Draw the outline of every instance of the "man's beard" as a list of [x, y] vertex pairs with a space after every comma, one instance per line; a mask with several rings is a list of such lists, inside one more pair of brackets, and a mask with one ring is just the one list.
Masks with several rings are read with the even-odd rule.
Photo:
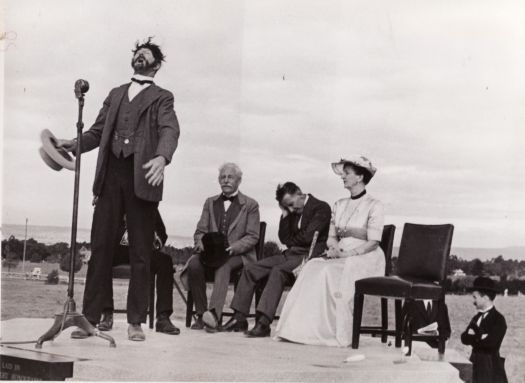
[[[138, 56], [140, 57], [136, 59], [132, 59], [132, 67], [135, 71], [145, 73], [143, 72], [148, 72], [154, 69], [155, 64], [156, 65], [155, 61], [151, 63], [148, 63], [146, 59], [142, 57]], [[136, 66], [137, 62], [141, 57], [144, 64], [139, 66]]]

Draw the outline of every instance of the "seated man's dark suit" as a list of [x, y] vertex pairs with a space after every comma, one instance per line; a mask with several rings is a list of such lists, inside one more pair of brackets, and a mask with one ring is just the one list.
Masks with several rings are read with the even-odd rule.
[[209, 309], [215, 311], [217, 318], [221, 317], [230, 279], [231, 272], [256, 261], [255, 247], [259, 239], [260, 222], [259, 207], [257, 201], [243, 194], [239, 191], [225, 212], [222, 194], [208, 198], [204, 204], [203, 210], [194, 235], [195, 245], [202, 245], [202, 237], [208, 232], [221, 232], [229, 242], [225, 246], [231, 248], [231, 254], [226, 263], [215, 269], [203, 265], [200, 258], [200, 254], [194, 254], [189, 260], [181, 274], [181, 280], [184, 286], [189, 287], [193, 297], [197, 314], [202, 315], [207, 309], [206, 282], [206, 274], [214, 275], [214, 285], [210, 300]]
[[301, 216], [292, 212], [280, 220], [279, 229], [279, 240], [289, 248], [282, 254], [263, 259], [244, 268], [230, 307], [243, 315], [248, 315], [257, 282], [269, 277], [257, 307], [257, 312], [272, 321], [287, 281], [294, 280], [292, 272], [302, 261], [309, 251], [315, 231], [320, 233], [312, 256], [317, 256], [325, 250], [331, 216], [331, 207], [325, 202], [317, 199], [309, 194]]
[[[411, 319], [411, 325], [413, 333], [417, 333], [417, 330], [431, 324], [431, 323], [436, 322], [438, 326], [438, 333], [444, 335], [445, 339], [449, 339], [451, 334], [451, 328], [448, 313], [448, 309], [445, 303], [440, 301], [436, 301], [432, 302], [430, 310], [426, 309], [424, 301], [418, 301], [412, 301], [409, 303], [405, 303], [403, 307], [403, 316], [409, 315]], [[437, 348], [438, 346], [438, 340], [430, 340], [426, 342], [432, 347]]]
[[[480, 312], [473, 317], [466, 330], [461, 335], [461, 340], [463, 344], [472, 346], [472, 351], [470, 360], [473, 364], [473, 383], [506, 383], [507, 379], [504, 367], [504, 358], [501, 357], [499, 352], [501, 344], [505, 335], [507, 327], [504, 316], [493, 307], [484, 314]], [[469, 334], [469, 329], [471, 329], [474, 334]], [[484, 316], [483, 317], [479, 323], [480, 316]]]
[[[150, 271], [152, 276], [156, 274], [156, 293], [157, 297], [156, 306], [156, 314], [157, 318], [164, 316], [169, 317], [173, 312], [173, 291], [174, 275], [173, 262], [171, 256], [161, 251], [168, 238], [165, 227], [159, 212], [157, 209], [155, 221], [155, 236], [159, 241], [158, 245], [154, 247], [151, 259]], [[123, 223], [119, 231], [119, 242], [117, 245], [113, 260], [113, 266], [121, 265], [130, 263], [129, 252], [129, 245], [122, 243], [121, 239], [127, 231]], [[113, 297], [113, 287], [111, 282], [105, 290], [107, 292], [103, 308], [105, 312], [113, 312], [114, 308]]]

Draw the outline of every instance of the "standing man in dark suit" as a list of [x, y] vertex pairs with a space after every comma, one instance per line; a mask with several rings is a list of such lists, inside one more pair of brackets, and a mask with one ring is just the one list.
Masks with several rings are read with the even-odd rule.
[[495, 309], [494, 302], [498, 290], [493, 280], [486, 277], [479, 277], [474, 280], [473, 286], [470, 290], [472, 291], [473, 303], [478, 312], [471, 320], [466, 330], [461, 335], [461, 340], [463, 344], [472, 346], [472, 351], [470, 359], [473, 365], [473, 383], [506, 383], [507, 379], [504, 367], [504, 358], [501, 357], [499, 352], [501, 344], [505, 335], [507, 327], [504, 316]]
[[[258, 202], [239, 191], [239, 186], [242, 180], [242, 171], [236, 163], [226, 163], [219, 168], [218, 182], [223, 193], [208, 198], [205, 202], [194, 236], [195, 244], [195, 253], [189, 260], [181, 274], [181, 278], [184, 285], [189, 287], [194, 299], [197, 315], [197, 320], [190, 328], [198, 330], [205, 328], [212, 333], [216, 331], [221, 318], [231, 273], [240, 268], [256, 261], [255, 247], [259, 240], [260, 218]], [[219, 267], [213, 267], [205, 266], [202, 261], [204, 249], [203, 238], [207, 233], [221, 233], [226, 243], [220, 245], [228, 254], [227, 260]], [[214, 284], [209, 306], [207, 304], [205, 273], [214, 273]]]
[[276, 192], [276, 198], [282, 211], [279, 227], [279, 240], [289, 248], [283, 254], [270, 257], [249, 265], [244, 268], [231, 305], [235, 312], [234, 316], [229, 320], [221, 330], [226, 331], [239, 331], [248, 326], [246, 317], [249, 313], [252, 300], [257, 283], [267, 277], [269, 277], [256, 309], [258, 318], [254, 328], [246, 333], [249, 337], [263, 337], [271, 335], [270, 325], [273, 319], [286, 283], [294, 278], [292, 273], [295, 268], [300, 265], [304, 257], [308, 255], [315, 232], [319, 233], [318, 239], [313, 252], [314, 257], [320, 255], [326, 248], [331, 215], [331, 208], [326, 202], [318, 200], [310, 194], [304, 194], [298, 186], [290, 181], [283, 185], [279, 185]]
[[[110, 280], [115, 246], [118, 240], [118, 228], [126, 214], [129, 234], [131, 274], [127, 308], [128, 324], [128, 339], [136, 341], [146, 340], [140, 324], [146, 322], [152, 245], [154, 236], [155, 212], [162, 197], [165, 166], [170, 163], [179, 139], [179, 126], [173, 105], [174, 101], [172, 93], [154, 84], [153, 79], [165, 57], [159, 46], [151, 42], [151, 37], [144, 44], [136, 44], [131, 62], [134, 72], [132, 82], [113, 89], [105, 100], [94, 125], [82, 135], [81, 151], [86, 152], [99, 147], [93, 191], [96, 201], [91, 234], [92, 255], [89, 262], [83, 301], [83, 314], [94, 325], [99, 324], [105, 296], [104, 288]], [[58, 145], [69, 151], [75, 151], [76, 140], [59, 140]], [[73, 336], [83, 330], [77, 330]]]
[[499, 351], [507, 330], [507, 324], [504, 317], [494, 306], [494, 300], [498, 291], [496, 284], [492, 279], [485, 277], [479, 277], [474, 280], [474, 286], [470, 289], [472, 292], [473, 303], [478, 312], [472, 319], [466, 329], [461, 336], [461, 342], [472, 347], [472, 353], [469, 358], [472, 363], [472, 383], [507, 383], [507, 375], [505, 372], [505, 359], [500, 356]]
[[[170, 316], [173, 312], [173, 297], [174, 273], [173, 262], [171, 256], [161, 251], [165, 244], [168, 238], [165, 226], [159, 211], [157, 210], [155, 216], [155, 226], [153, 248], [153, 253], [151, 259], [151, 275], [156, 277], [156, 321], [155, 328], [157, 332], [173, 335], [178, 335], [181, 331], [170, 321]], [[113, 266], [126, 265], [130, 263], [129, 254], [129, 235], [127, 229], [126, 219], [124, 219], [119, 230], [119, 239], [116, 249], [113, 262]], [[100, 331], [110, 331], [113, 326], [113, 314], [114, 310], [113, 291], [113, 285], [111, 280], [106, 289], [106, 300], [102, 314], [102, 318], [98, 326]]]

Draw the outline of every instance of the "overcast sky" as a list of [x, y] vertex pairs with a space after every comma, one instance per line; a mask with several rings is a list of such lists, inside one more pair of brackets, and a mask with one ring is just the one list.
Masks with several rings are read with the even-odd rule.
[[[77, 78], [87, 79], [92, 87], [86, 96], [85, 127], [91, 126], [109, 89], [129, 81], [131, 52], [135, 41], [153, 35], [168, 57], [156, 78], [156, 84], [172, 91], [182, 132], [178, 149], [166, 173], [165, 196], [160, 206], [170, 234], [192, 236], [205, 198], [218, 192], [217, 167], [225, 161], [236, 161], [245, 172], [241, 190], [260, 202], [262, 218], [269, 223], [267, 238], [275, 240], [279, 213], [273, 194], [277, 183], [290, 180], [329, 204], [349, 194], [331, 171], [330, 162], [359, 153], [370, 158], [379, 170], [367, 190], [385, 203], [386, 223], [453, 223], [455, 227], [454, 246], [487, 247], [525, 245], [525, 130], [525, 6], [522, 0], [510, 1], [388, 1], [267, 0], [225, 1], [210, 0], [158, 1], [11, 1], [7, 1], [4, 30], [5, 88], [3, 147], [3, 223], [22, 224], [27, 216], [32, 224], [70, 226], [74, 175], [69, 171], [55, 172], [45, 166], [38, 154], [40, 130], [47, 128], [60, 138], [74, 137], [77, 108], [72, 86]], [[96, 149], [83, 157], [82, 164], [79, 227], [91, 227], [91, 191], [96, 159]]]

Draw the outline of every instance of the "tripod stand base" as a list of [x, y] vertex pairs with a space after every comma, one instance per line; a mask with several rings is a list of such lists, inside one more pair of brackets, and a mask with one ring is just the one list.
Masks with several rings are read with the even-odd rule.
[[40, 349], [45, 341], [52, 340], [59, 335], [61, 331], [69, 327], [77, 327], [83, 330], [91, 336], [96, 336], [105, 339], [109, 342], [109, 346], [113, 348], [116, 347], [115, 340], [110, 336], [101, 332], [96, 328], [81, 314], [72, 311], [72, 312], [67, 311], [63, 313], [55, 315], [55, 321], [51, 328], [37, 340], [35, 348]]

